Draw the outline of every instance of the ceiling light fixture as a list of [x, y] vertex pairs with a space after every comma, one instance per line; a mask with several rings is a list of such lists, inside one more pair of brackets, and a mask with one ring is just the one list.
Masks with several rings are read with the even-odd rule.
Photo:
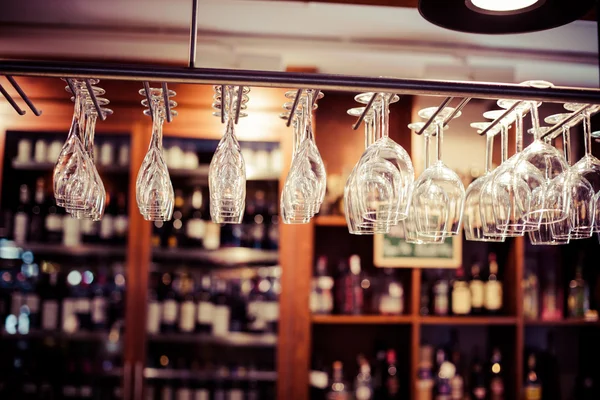
[[431, 0], [419, 0], [419, 12], [427, 21], [444, 28], [463, 32], [489, 34], [508, 34], [540, 31], [558, 27], [567, 24], [583, 17], [595, 6], [595, 0], [448, 0], [441, 1]]
[[511, 14], [527, 12], [542, 5], [546, 0], [466, 0], [466, 5], [471, 9], [477, 12], [492, 14]]

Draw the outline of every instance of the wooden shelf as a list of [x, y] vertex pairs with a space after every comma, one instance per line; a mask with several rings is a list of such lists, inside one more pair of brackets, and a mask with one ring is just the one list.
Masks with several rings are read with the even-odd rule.
[[17, 243], [17, 245], [26, 251], [31, 251], [35, 255], [39, 254], [48, 255], [86, 256], [125, 256], [126, 251], [125, 244], [108, 245], [104, 244], [83, 244], [76, 246], [65, 246], [61, 244], [35, 243]]
[[340, 227], [345, 227], [348, 225], [344, 216], [333, 215], [331, 216], [319, 216], [315, 217], [315, 223], [317, 226]]
[[279, 252], [276, 250], [267, 250], [236, 247], [230, 248], [223, 248], [215, 250], [193, 249], [170, 249], [156, 248], [152, 250], [152, 258], [157, 259], [187, 261], [195, 261], [208, 264], [219, 265], [230, 265], [259, 264], [270, 265], [277, 264], [279, 260]]
[[148, 340], [152, 342], [185, 343], [195, 343], [210, 344], [234, 347], [274, 347], [277, 343], [277, 335], [273, 334], [253, 334], [241, 332], [231, 332], [224, 336], [216, 336], [208, 334], [183, 334], [179, 333], [167, 334], [148, 334]]
[[366, 324], [364, 325], [372, 324], [411, 324], [414, 320], [413, 316], [409, 315], [390, 316], [384, 315], [312, 315], [312, 324]]
[[59, 340], [90, 342], [96, 341], [100, 342], [105, 341], [109, 341], [109, 333], [106, 331], [80, 331], [72, 333], [69, 333], [61, 331], [55, 331], [33, 330], [26, 334], [18, 334], [20, 333], [11, 334], [3, 330], [0, 333], [0, 338], [7, 339], [13, 339], [17, 340], [24, 339], [40, 339], [51, 338]]
[[[16, 160], [12, 160], [12, 168], [16, 170], [27, 171], [52, 171], [54, 168], [56, 164], [48, 162], [40, 163], [33, 161], [23, 162]], [[125, 174], [129, 173], [129, 166], [111, 165], [97, 165], [96, 166], [99, 172], [102, 173]]]
[[[219, 378], [218, 372], [200, 371], [169, 369], [144, 368], [144, 377], [147, 379], [167, 379], [206, 380]], [[277, 378], [277, 371], [250, 371], [243, 375], [239, 375], [234, 378], [237, 381], [250, 381], [248, 380], [267, 382], [274, 382]], [[231, 376], [219, 376], [223, 379], [231, 379]]]
[[557, 320], [537, 320], [525, 319], [525, 325], [530, 326], [600, 326], [600, 321], [587, 320], [583, 318], [567, 318], [569, 319]]
[[424, 325], [516, 325], [517, 321], [517, 317], [503, 316], [464, 316], [466, 317], [458, 316], [420, 316], [417, 320]]

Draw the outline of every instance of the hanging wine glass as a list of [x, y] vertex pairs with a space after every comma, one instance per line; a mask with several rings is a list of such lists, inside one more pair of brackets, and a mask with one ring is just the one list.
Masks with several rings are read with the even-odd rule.
[[[457, 235], [460, 230], [465, 196], [465, 189], [460, 177], [443, 163], [442, 158], [443, 134], [443, 127], [445, 119], [454, 112], [454, 108], [444, 108], [436, 117], [434, 121], [436, 127], [437, 147], [437, 161], [426, 169], [415, 182], [412, 200], [415, 206], [418, 234], [425, 236], [430, 236], [436, 238]], [[419, 111], [419, 117], [429, 120], [437, 110], [437, 106]], [[457, 113], [454, 117], [459, 117], [461, 113]]]
[[[162, 88], [151, 88], [149, 95], [151, 103], [143, 99], [142, 104], [150, 107], [143, 113], [152, 116], [153, 121], [152, 134], [148, 150], [138, 173], [136, 183], [136, 199], [140, 212], [146, 220], [155, 221], [163, 221], [170, 220], [172, 216], [174, 203], [174, 193], [167, 166], [164, 157], [162, 143], [163, 135], [162, 131], [166, 113]], [[177, 104], [169, 99], [170, 109], [174, 108]], [[168, 91], [168, 97], [176, 96], [174, 91]], [[139, 93], [145, 97], [147, 92], [143, 88]], [[177, 115], [176, 110], [170, 110], [173, 116]]]

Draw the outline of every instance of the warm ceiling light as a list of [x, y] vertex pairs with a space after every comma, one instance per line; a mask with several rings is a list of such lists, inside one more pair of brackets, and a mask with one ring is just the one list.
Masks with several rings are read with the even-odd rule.
[[516, 13], [529, 11], [534, 7], [540, 6], [545, 0], [466, 0], [467, 6], [479, 12], [504, 13]]
[[494, 34], [521, 33], [545, 30], [561, 26], [581, 18], [596, 5], [596, 0], [451, 0], [419, 0], [419, 12], [425, 19], [434, 24], [448, 29], [471, 33]]

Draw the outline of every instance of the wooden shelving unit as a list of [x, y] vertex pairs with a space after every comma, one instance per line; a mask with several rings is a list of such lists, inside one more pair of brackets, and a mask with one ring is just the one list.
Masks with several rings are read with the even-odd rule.
[[315, 225], [319, 226], [340, 227], [346, 227], [347, 223], [345, 217], [336, 215], [329, 216], [319, 216], [315, 217]]
[[409, 315], [392, 316], [380, 315], [314, 315], [310, 318], [313, 324], [357, 324], [361, 325], [374, 324], [380, 324], [384, 325], [391, 324], [410, 324], [414, 322], [415, 318]]
[[449, 316], [445, 317], [437, 316], [425, 316], [416, 318], [420, 324], [425, 325], [471, 325], [475, 326], [496, 325], [516, 325], [518, 319], [515, 317], [493, 316], [468, 316], [464, 317], [460, 316]]
[[573, 326], [575, 327], [580, 326], [595, 326], [600, 327], [600, 320], [588, 320], [581, 318], [567, 318], [569, 319], [557, 320], [537, 320], [525, 319], [523, 323], [527, 326], [544, 326], [553, 327], [566, 326], [564, 327]]

